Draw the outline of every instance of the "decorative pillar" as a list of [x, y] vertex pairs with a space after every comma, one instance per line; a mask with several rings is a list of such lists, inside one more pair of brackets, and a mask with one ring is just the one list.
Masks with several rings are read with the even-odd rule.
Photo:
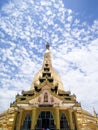
[[15, 112], [13, 124], [12, 129], [13, 130], [15, 129], [17, 124], [17, 120], [18, 112]]
[[35, 128], [36, 123], [37, 119], [36, 110], [37, 112], [36, 108], [32, 108], [32, 113], [31, 126], [31, 130], [34, 130]]
[[72, 118], [72, 110], [70, 110], [72, 109], [68, 110], [69, 114], [69, 118], [70, 130], [74, 130], [74, 126]]
[[75, 110], [74, 114], [75, 116], [75, 120], [76, 130], [80, 130], [79, 129], [77, 118], [77, 112]]
[[19, 112], [19, 124], [18, 122], [17, 127], [18, 125], [17, 130], [21, 130], [22, 122], [23, 112], [22, 108]]
[[59, 108], [57, 106], [55, 109], [55, 118], [56, 126], [56, 130], [60, 130], [60, 123], [59, 112]]

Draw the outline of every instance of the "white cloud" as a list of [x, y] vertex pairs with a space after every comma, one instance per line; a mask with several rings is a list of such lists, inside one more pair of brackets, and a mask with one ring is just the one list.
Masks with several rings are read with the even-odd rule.
[[67, 18], [68, 22], [72, 22], [72, 16], [70, 16]]

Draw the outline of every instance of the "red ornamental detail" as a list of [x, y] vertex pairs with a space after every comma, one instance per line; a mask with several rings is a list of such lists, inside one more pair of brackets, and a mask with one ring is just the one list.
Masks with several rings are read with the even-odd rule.
[[44, 102], [48, 102], [48, 94], [46, 92], [44, 95]]
[[39, 97], [38, 100], [38, 102], [41, 102], [41, 97]]
[[54, 98], [52, 96], [51, 98], [51, 102], [54, 102]]

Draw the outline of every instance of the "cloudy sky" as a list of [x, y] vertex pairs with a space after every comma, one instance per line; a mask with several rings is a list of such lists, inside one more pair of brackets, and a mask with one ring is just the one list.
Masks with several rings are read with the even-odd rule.
[[46, 42], [49, 42], [51, 47], [52, 62], [55, 69], [60, 75], [64, 86], [64, 89], [68, 91], [70, 90], [72, 93], [76, 94], [78, 102], [81, 102], [83, 108], [92, 112], [94, 107], [98, 114], [98, 0], [16, 0], [0, 0], [0, 112], [1, 112], [9, 108], [10, 103], [15, 100], [15, 95], [23, 90], [29, 90], [35, 73], [41, 68], [43, 59], [43, 55], [45, 51], [45, 46]]

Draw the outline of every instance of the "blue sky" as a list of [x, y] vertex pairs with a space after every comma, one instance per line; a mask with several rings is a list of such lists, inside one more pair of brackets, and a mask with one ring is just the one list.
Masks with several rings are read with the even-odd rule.
[[97, 1], [91, 0], [90, 1], [86, 0], [59, 0], [61, 1], [53, 0], [49, 0], [51, 1], [45, 0], [16, 0], [18, 1], [12, 0], [11, 1], [5, 0], [6, 1], [1, 0], [0, 3], [0, 112], [6, 110], [9, 106], [9, 104], [15, 100], [15, 95], [23, 90], [29, 90], [31, 86], [35, 73], [41, 68], [43, 59], [43, 55], [45, 51], [45, 46], [46, 42], [49, 42], [51, 47], [52, 62], [55, 69], [57, 70], [61, 77], [65, 90], [69, 90], [73, 93], [75, 93], [79, 102], [81, 102], [83, 108], [92, 112], [94, 107], [98, 113], [98, 16]]
[[94, 19], [98, 19], [98, 1], [96, 0], [63, 0], [65, 7], [66, 8], [72, 9], [74, 11], [78, 13], [80, 18], [81, 18], [82, 22], [84, 20], [89, 21], [87, 22], [91, 24], [92, 23]]

